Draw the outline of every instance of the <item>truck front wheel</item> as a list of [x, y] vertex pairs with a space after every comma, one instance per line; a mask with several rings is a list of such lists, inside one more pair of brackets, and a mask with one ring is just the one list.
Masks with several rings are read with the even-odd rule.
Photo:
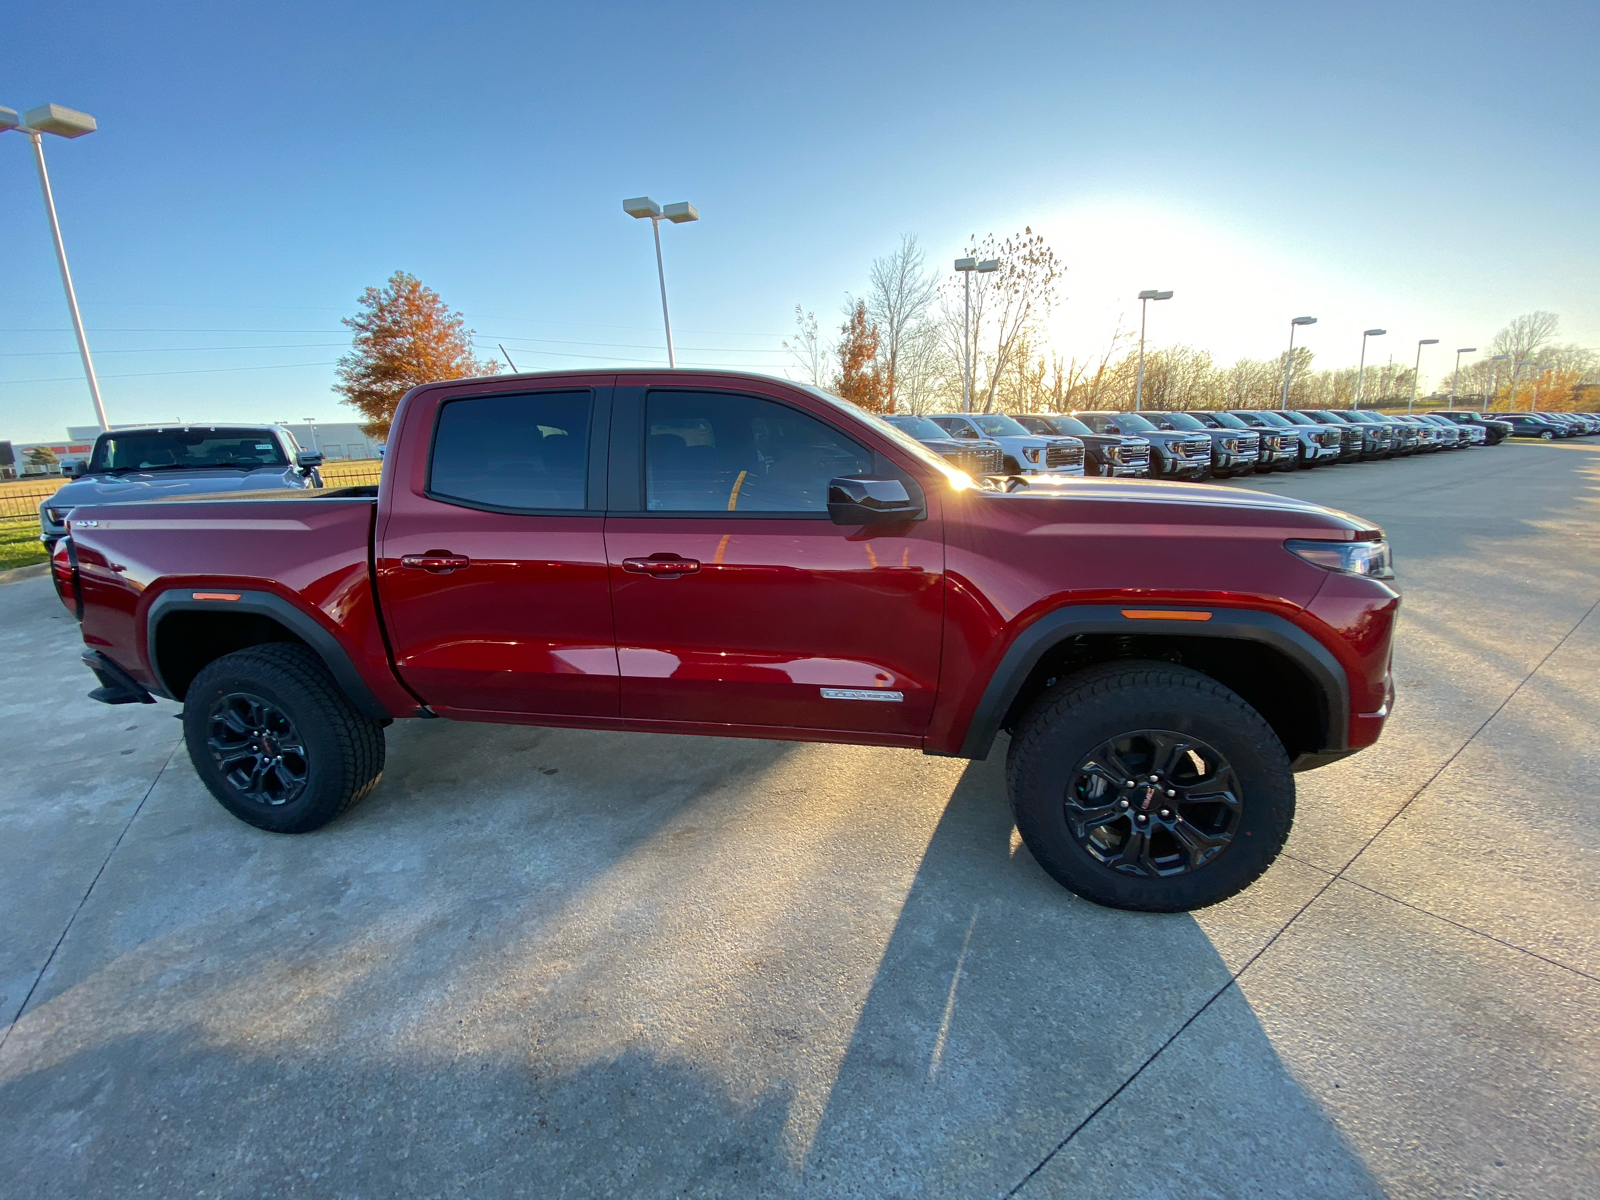
[[1295, 792], [1288, 756], [1271, 726], [1235, 693], [1199, 672], [1159, 662], [1125, 661], [1093, 667], [1064, 680], [1039, 698], [1015, 732], [1008, 757], [1008, 783], [1018, 832], [1040, 866], [1070, 891], [1105, 906], [1144, 911], [1186, 911], [1216, 903], [1237, 893], [1261, 875], [1281, 851], [1293, 819]]
[[183, 716], [186, 745], [197, 774], [224, 808], [243, 821], [270, 832], [305, 833], [325, 825], [365, 798], [379, 782], [386, 752], [382, 727], [358, 711], [338, 688], [315, 652], [300, 644], [274, 643], [250, 647], [218, 658], [201, 670], [187, 691]]

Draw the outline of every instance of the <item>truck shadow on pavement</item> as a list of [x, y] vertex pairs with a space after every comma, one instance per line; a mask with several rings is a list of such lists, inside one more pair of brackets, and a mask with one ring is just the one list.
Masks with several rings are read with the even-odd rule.
[[[165, 918], [65, 962], [0, 1061], [0, 1158], [16, 1165], [16, 1195], [275, 1194], [434, 1196], [964, 1196], [1003, 1194], [1023, 1179], [1228, 981], [1221, 945], [1260, 944], [1294, 907], [1270, 887], [1218, 917], [1136, 915], [1097, 908], [1063, 892], [1014, 844], [996, 757], [964, 767], [903, 752], [439, 724], [397, 737], [384, 790], [348, 821], [305, 839], [259, 836], [207, 811], [197, 780], [177, 771], [113, 861], [101, 901], [114, 910], [213, 851], [208, 878], [155, 904]], [[1030, 1182], [1025, 1194], [1237, 1195], [1241, 1182], [1300, 1196], [1379, 1195], [1352, 1152], [1291, 1077], [1236, 989], [1224, 995]]]

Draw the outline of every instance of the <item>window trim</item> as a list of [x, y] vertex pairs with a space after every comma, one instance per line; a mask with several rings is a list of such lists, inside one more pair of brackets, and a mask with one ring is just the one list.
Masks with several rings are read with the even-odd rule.
[[708, 386], [661, 386], [646, 385], [628, 389], [637, 397], [629, 415], [635, 423], [631, 438], [625, 430], [618, 430], [621, 436], [634, 444], [637, 466], [636, 491], [633, 496], [638, 507], [627, 509], [608, 508], [608, 515], [621, 517], [725, 519], [738, 521], [759, 520], [803, 520], [829, 522], [832, 518], [826, 510], [775, 510], [746, 512], [713, 510], [653, 510], [648, 508], [647, 450], [648, 404], [652, 393], [717, 394], [764, 402], [788, 409], [821, 424], [856, 447], [871, 462], [876, 464], [880, 456], [872, 447], [863, 444], [860, 439], [809, 409], [776, 398], [742, 389]]
[[[611, 388], [603, 386], [567, 386], [538, 389], [478, 392], [447, 396], [435, 406], [429, 438], [422, 493], [427, 499], [453, 507], [510, 515], [532, 516], [603, 517], [605, 504], [606, 451], [609, 439]], [[434, 491], [432, 478], [439, 431], [446, 408], [453, 403], [472, 400], [586, 394], [589, 398], [590, 411], [587, 434], [583, 506], [570, 508], [534, 508], [499, 505]]]

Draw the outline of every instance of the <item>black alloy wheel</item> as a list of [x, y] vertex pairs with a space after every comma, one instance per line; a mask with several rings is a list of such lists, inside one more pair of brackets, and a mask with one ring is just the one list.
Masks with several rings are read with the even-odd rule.
[[1079, 763], [1065, 789], [1065, 818], [1073, 839], [1092, 859], [1117, 872], [1149, 878], [1171, 877], [1201, 868], [1229, 847], [1236, 833], [1242, 811], [1241, 787], [1234, 770], [1221, 753], [1199, 738], [1168, 730], [1145, 730], [1131, 732], [1102, 743]]
[[267, 643], [235, 651], [210, 662], [198, 672], [183, 696], [185, 742], [197, 775], [220, 804], [238, 819], [265, 831], [302, 834], [326, 825], [371, 793], [380, 780], [385, 756], [383, 723], [363, 713], [339, 687], [318, 655], [302, 643]]
[[1129, 659], [1102, 663], [1062, 678], [1037, 698], [1013, 730], [1007, 761], [1007, 783], [1017, 830], [1037, 864], [1065, 888], [1098, 904], [1140, 911], [1183, 912], [1216, 903], [1245, 888], [1272, 865], [1294, 821], [1295, 789], [1289, 756], [1273, 727], [1236, 693], [1199, 671], [1169, 663]]
[[288, 804], [301, 796], [310, 777], [307, 749], [294, 723], [285, 713], [264, 698], [245, 692], [232, 692], [215, 699], [209, 717], [210, 732], [206, 744], [223, 780], [243, 801], [272, 808]]

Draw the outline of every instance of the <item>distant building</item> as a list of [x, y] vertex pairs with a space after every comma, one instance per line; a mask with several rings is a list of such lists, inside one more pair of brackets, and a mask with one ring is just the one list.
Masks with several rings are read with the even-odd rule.
[[364, 433], [361, 424], [309, 422], [296, 423], [276, 422], [287, 427], [303, 450], [319, 450], [327, 460], [347, 460], [378, 459], [380, 443]]

